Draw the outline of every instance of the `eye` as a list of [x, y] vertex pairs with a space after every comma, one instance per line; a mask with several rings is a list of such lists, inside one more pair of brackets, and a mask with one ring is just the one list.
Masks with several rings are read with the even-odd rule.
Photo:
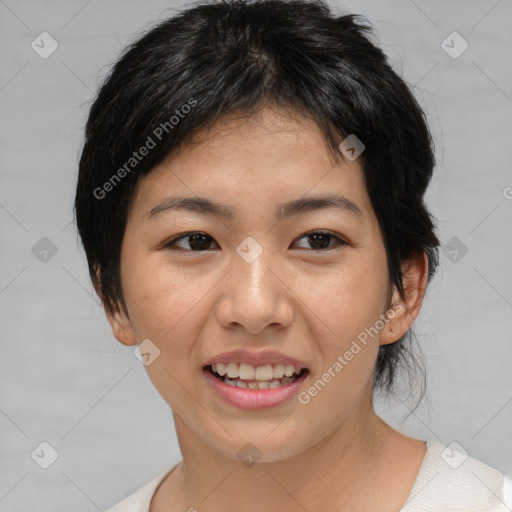
[[[337, 246], [342, 245], [347, 245], [347, 243], [338, 236], [332, 233], [325, 231], [312, 231], [305, 234], [297, 240], [307, 239], [309, 243], [312, 243], [313, 247], [312, 251], [322, 251], [329, 250]], [[333, 239], [335, 240], [334, 244], [329, 244], [329, 239]]]
[[[190, 232], [175, 238], [164, 245], [164, 247], [169, 248], [174, 248], [174, 246], [178, 246], [177, 242], [181, 240], [189, 240], [188, 246], [192, 248], [192, 252], [198, 252], [207, 250], [213, 238], [206, 234], [201, 232]], [[187, 250], [186, 248], [183, 249]]]
[[[199, 232], [190, 232], [175, 238], [164, 244], [164, 248], [172, 248], [177, 247], [189, 252], [199, 252], [208, 250], [213, 238], [205, 233]], [[347, 245], [347, 243], [338, 236], [332, 233], [325, 231], [311, 231], [301, 236], [298, 240], [307, 239], [307, 241], [313, 245], [312, 251], [322, 251], [329, 250], [340, 245]], [[188, 247], [179, 246], [177, 242], [184, 240]], [[329, 244], [329, 239], [334, 240], [334, 244]]]

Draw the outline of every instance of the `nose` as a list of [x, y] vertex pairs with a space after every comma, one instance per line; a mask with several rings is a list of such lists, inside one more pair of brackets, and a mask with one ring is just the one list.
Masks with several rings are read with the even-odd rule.
[[254, 335], [260, 335], [267, 330], [273, 330], [288, 327], [293, 319], [293, 299], [294, 295], [284, 271], [277, 258], [268, 250], [264, 250], [253, 262], [235, 253], [233, 257], [233, 266], [222, 281], [219, 300], [217, 307], [217, 316], [220, 323], [227, 328], [237, 327], [246, 330]]

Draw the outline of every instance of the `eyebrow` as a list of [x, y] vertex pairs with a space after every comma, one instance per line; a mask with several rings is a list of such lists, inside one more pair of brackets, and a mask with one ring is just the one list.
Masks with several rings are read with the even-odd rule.
[[[363, 216], [362, 209], [355, 203], [346, 197], [341, 195], [333, 194], [321, 196], [305, 197], [289, 201], [278, 206], [275, 211], [275, 217], [283, 217], [331, 208], [336, 208], [359, 217]], [[199, 197], [173, 196], [166, 199], [151, 209], [146, 217], [150, 219], [165, 211], [174, 210], [183, 210], [208, 215], [214, 216], [230, 220], [234, 219], [236, 215], [235, 211], [227, 205], [213, 201], [207, 198]]]

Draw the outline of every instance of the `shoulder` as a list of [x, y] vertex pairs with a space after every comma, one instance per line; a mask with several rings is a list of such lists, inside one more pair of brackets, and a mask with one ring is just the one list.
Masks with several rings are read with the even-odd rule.
[[427, 441], [427, 451], [416, 481], [408, 499], [401, 512], [406, 512], [471, 510], [473, 512], [510, 512], [510, 508], [506, 504], [506, 500], [510, 498], [505, 496], [507, 482], [503, 474], [483, 462], [472, 457], [456, 442], [446, 446], [436, 441]]
[[105, 511], [106, 512], [149, 512], [149, 506], [152, 498], [158, 486], [175, 467], [164, 471], [151, 480], [147, 482], [140, 488], [117, 504]]

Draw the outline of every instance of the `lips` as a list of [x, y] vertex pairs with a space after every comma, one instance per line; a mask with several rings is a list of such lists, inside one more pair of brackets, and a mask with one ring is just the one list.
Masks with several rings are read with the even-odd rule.
[[258, 351], [251, 351], [244, 349], [237, 349], [217, 355], [204, 362], [203, 369], [217, 363], [229, 364], [227, 363], [246, 363], [255, 366], [276, 365], [281, 364], [284, 366], [290, 366], [302, 368], [307, 368], [306, 362], [275, 351], [265, 349]]
[[222, 380], [210, 370], [206, 369], [212, 367], [204, 367], [203, 374], [210, 388], [214, 393], [214, 395], [230, 406], [246, 410], [255, 410], [283, 405], [291, 400], [300, 390], [309, 374], [308, 370], [305, 369], [301, 370], [301, 374], [295, 378], [290, 382], [284, 382], [284, 378], [279, 380], [265, 381], [245, 381], [238, 379], [233, 380], [229, 379]]
[[202, 372], [207, 382], [216, 395], [229, 405], [248, 410], [253, 410], [278, 406], [290, 400], [299, 391], [310, 371], [305, 362], [301, 360], [273, 350], [263, 349], [258, 351], [243, 349], [239, 349], [219, 354], [205, 361]]

